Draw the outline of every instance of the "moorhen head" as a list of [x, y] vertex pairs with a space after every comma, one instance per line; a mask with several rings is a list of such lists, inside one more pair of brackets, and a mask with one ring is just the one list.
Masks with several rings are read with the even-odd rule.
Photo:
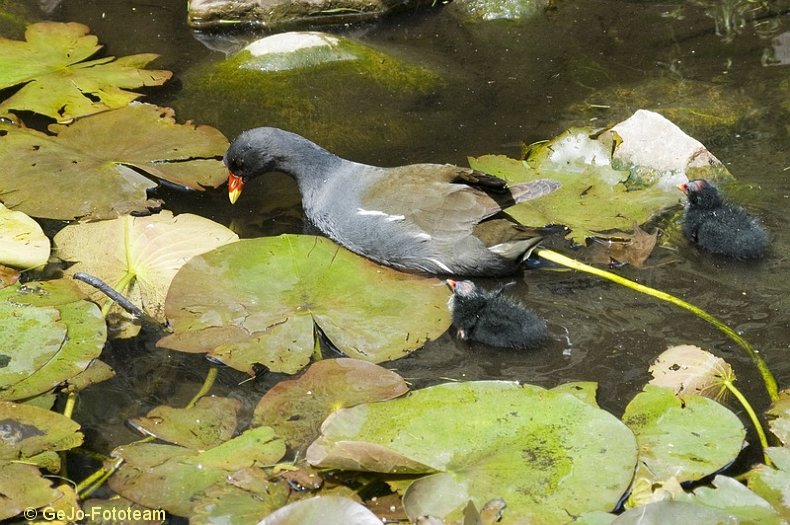
[[533, 348], [541, 344], [547, 337], [547, 329], [546, 322], [521, 302], [503, 294], [505, 286], [497, 290], [489, 291], [480, 288], [470, 281], [459, 281], [448, 279], [447, 282], [453, 292], [448, 304], [453, 317], [453, 323], [460, 338], [479, 342], [490, 346], [515, 349]]
[[300, 136], [280, 129], [263, 127], [245, 131], [232, 142], [224, 158], [229, 174], [228, 186], [231, 203], [237, 200], [244, 186], [257, 177], [271, 171], [285, 172], [295, 178], [300, 190], [305, 215], [312, 224], [340, 245], [377, 262], [407, 271], [464, 276], [490, 276], [514, 273], [541, 239], [539, 232], [503, 218], [494, 218], [501, 210], [516, 203], [546, 195], [560, 186], [555, 180], [539, 180], [508, 186], [504, 180], [466, 168], [444, 164], [417, 164], [388, 168], [371, 166], [343, 159]]
[[739, 259], [751, 259], [763, 257], [768, 251], [770, 243], [767, 231], [757, 218], [746, 212], [743, 208], [727, 203], [714, 185], [703, 179], [697, 179], [677, 186], [688, 197], [682, 224], [682, 230], [685, 236], [701, 248], [712, 253]]

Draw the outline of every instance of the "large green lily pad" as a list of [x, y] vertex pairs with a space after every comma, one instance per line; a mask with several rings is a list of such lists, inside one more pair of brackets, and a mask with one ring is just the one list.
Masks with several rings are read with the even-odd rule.
[[324, 423], [321, 436], [307, 451], [308, 462], [320, 467], [395, 473], [433, 474], [413, 482], [404, 495], [404, 506], [411, 519], [427, 514], [446, 519], [459, 519], [469, 500], [479, 509], [489, 500], [503, 498], [507, 506], [502, 523], [565, 523], [569, 516], [595, 510], [607, 511], [613, 509], [630, 484], [636, 462], [636, 442], [632, 433], [612, 415], [569, 393], [509, 382], [485, 381], [445, 384], [413, 392], [408, 396], [391, 401], [361, 405], [336, 411]]
[[106, 325], [96, 305], [86, 300], [72, 280], [60, 280], [17, 284], [0, 290], [0, 341], [0, 399], [18, 400], [28, 398], [45, 392], [85, 370], [101, 352], [106, 338]]
[[234, 368], [251, 373], [256, 362], [274, 371], [294, 373], [307, 365], [314, 348], [314, 326], [318, 327], [338, 349], [348, 356], [373, 362], [395, 359], [422, 347], [425, 342], [442, 335], [451, 323], [446, 304], [449, 292], [438, 279], [402, 273], [376, 264], [345, 249], [322, 237], [283, 235], [278, 237], [242, 240], [193, 258], [175, 275], [166, 300], [165, 311], [175, 333], [158, 341], [159, 346], [186, 352], [204, 352]]
[[141, 95], [125, 90], [129, 88], [161, 85], [173, 75], [170, 71], [140, 69], [159, 56], [154, 54], [140, 54], [120, 58], [108, 57], [82, 62], [93, 55], [101, 48], [96, 37], [88, 34], [90, 28], [78, 23], [40, 22], [29, 26], [25, 32], [25, 42], [0, 38], [0, 89], [23, 84], [22, 88], [0, 105], [0, 114], [13, 110], [28, 110], [48, 116], [59, 121], [67, 121], [82, 116], [125, 106]]
[[735, 460], [744, 445], [745, 429], [737, 416], [730, 410], [713, 400], [697, 395], [684, 395], [682, 399], [674, 394], [671, 388], [646, 385], [645, 389], [632, 400], [625, 409], [623, 420], [634, 432], [640, 447], [640, 461], [646, 468], [640, 469], [640, 475], [660, 482], [674, 477], [679, 482], [696, 480], [716, 472]]
[[381, 401], [397, 397], [409, 391], [404, 379], [397, 374], [377, 365], [361, 360], [342, 358], [322, 360], [311, 365], [299, 378], [280, 382], [267, 391], [256, 407], [253, 416], [253, 424], [272, 426], [279, 436], [285, 439], [293, 450], [304, 450], [319, 434], [320, 423], [334, 410], [367, 402]]
[[549, 141], [531, 146], [526, 155], [526, 160], [518, 160], [498, 155], [490, 155], [468, 159], [472, 168], [501, 177], [513, 184], [548, 177], [561, 183], [559, 190], [540, 199], [521, 203], [506, 210], [513, 218], [526, 225], [562, 224], [571, 228], [570, 239], [581, 245], [587, 237], [603, 237], [612, 230], [630, 231], [635, 223], [642, 224], [666, 208], [680, 203], [682, 195], [674, 185], [696, 177], [719, 180], [733, 176], [697, 141], [686, 135], [675, 125], [656, 113], [640, 110], [630, 118], [614, 126], [607, 133], [594, 135], [592, 129], [569, 130]]
[[195, 190], [218, 186], [226, 180], [227, 173], [220, 159], [229, 143], [214, 127], [177, 124], [172, 110], [151, 105], [135, 103], [124, 108], [105, 112], [82, 119], [69, 126], [54, 124], [48, 128], [55, 136], [7, 124], [0, 124], [0, 162], [5, 167], [0, 172], [0, 199], [9, 207], [35, 217], [69, 220], [75, 218], [110, 219], [134, 211], [145, 211], [158, 203], [148, 200], [146, 192], [157, 185], [151, 178], [163, 180]]
[[116, 473], [109, 480], [110, 487], [124, 497], [142, 505], [153, 508], [163, 508], [169, 512], [182, 516], [190, 515], [193, 500], [207, 489], [218, 483], [229, 483], [230, 474], [249, 467], [262, 467], [276, 463], [285, 453], [285, 443], [276, 437], [270, 427], [258, 427], [243, 433], [239, 436], [218, 446], [202, 452], [172, 445], [141, 443], [118, 447], [112, 455], [123, 458], [124, 462]]
[[[114, 220], [68, 225], [54, 237], [58, 257], [73, 264], [64, 272], [67, 276], [81, 271], [100, 278], [139, 306], [147, 313], [160, 321], [164, 321], [164, 302], [171, 281], [183, 264], [196, 255], [238, 240], [238, 236], [226, 227], [198, 215], [186, 214], [175, 216], [166, 209], [158, 214], [140, 217], [126, 216]], [[99, 303], [107, 299], [92, 287], [82, 283], [79, 285]], [[117, 306], [115, 312], [125, 318], [130, 316]]]
[[11, 210], [0, 204], [0, 264], [11, 266], [22, 269], [30, 269], [42, 266], [48, 261], [50, 249], [50, 242], [39, 225], [31, 218], [22, 212]]

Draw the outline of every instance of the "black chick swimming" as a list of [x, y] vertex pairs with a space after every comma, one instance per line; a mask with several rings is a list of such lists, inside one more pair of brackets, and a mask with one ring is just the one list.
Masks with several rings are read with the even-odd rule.
[[479, 342], [494, 347], [517, 349], [537, 348], [547, 337], [547, 328], [545, 320], [517, 300], [503, 294], [505, 286], [497, 290], [490, 291], [479, 288], [471, 281], [446, 280], [453, 293], [448, 305], [453, 316], [453, 323], [460, 338]]
[[701, 248], [712, 253], [738, 259], [753, 259], [765, 257], [770, 245], [768, 232], [758, 219], [748, 213], [741, 207], [727, 203], [714, 185], [703, 179], [697, 179], [677, 186], [687, 195], [688, 201], [682, 223], [682, 230], [685, 236]]

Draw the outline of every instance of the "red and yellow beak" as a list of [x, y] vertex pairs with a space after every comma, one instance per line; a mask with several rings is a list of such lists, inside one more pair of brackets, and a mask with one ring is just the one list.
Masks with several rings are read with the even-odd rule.
[[446, 279], [446, 283], [451, 290], [452, 291], [454, 291], [459, 281], [452, 279]]
[[688, 192], [688, 183], [679, 183], [681, 184], [677, 184], [676, 187], [685, 194]]
[[244, 184], [244, 182], [242, 178], [235, 175], [230, 171], [228, 174], [228, 191], [229, 199], [232, 204], [235, 204], [241, 194]]

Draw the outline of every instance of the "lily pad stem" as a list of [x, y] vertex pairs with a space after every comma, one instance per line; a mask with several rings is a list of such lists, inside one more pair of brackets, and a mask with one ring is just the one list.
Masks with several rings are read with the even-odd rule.
[[108, 467], [102, 467], [83, 480], [76, 486], [75, 491], [80, 501], [81, 501], [87, 498], [96, 490], [103, 485], [106, 481], [120, 466], [123, 462], [123, 458], [118, 458]]
[[735, 397], [742, 405], [749, 417], [756, 431], [762, 447], [765, 465], [773, 466], [773, 464], [765, 451], [769, 446], [765, 433], [759, 420], [756, 414], [747, 399], [734, 385], [731, 381], [725, 380], [723, 384]]
[[715, 327], [744, 349], [755, 364], [762, 377], [770, 399], [775, 402], [778, 398], [778, 388], [776, 380], [764, 360], [754, 348], [744, 339], [724, 323], [705, 311], [668, 293], [640, 284], [618, 275], [580, 262], [556, 252], [543, 248], [536, 248], [532, 253], [541, 258], [569, 268], [598, 276], [637, 291], [674, 304], [691, 312]]
[[78, 272], [73, 275], [73, 278], [89, 284], [103, 293], [112, 301], [102, 308], [102, 314], [106, 316], [105, 308], [109, 309], [109, 305], [114, 302], [132, 315], [149, 324], [160, 326], [158, 321], [143, 311], [123, 295], [97, 277], [83, 272]]
[[215, 381], [218, 372], [217, 367], [211, 366], [209, 370], [203, 384], [200, 389], [186, 406], [185, 409], [190, 409], [194, 407], [198, 401], [208, 393], [211, 389]]

